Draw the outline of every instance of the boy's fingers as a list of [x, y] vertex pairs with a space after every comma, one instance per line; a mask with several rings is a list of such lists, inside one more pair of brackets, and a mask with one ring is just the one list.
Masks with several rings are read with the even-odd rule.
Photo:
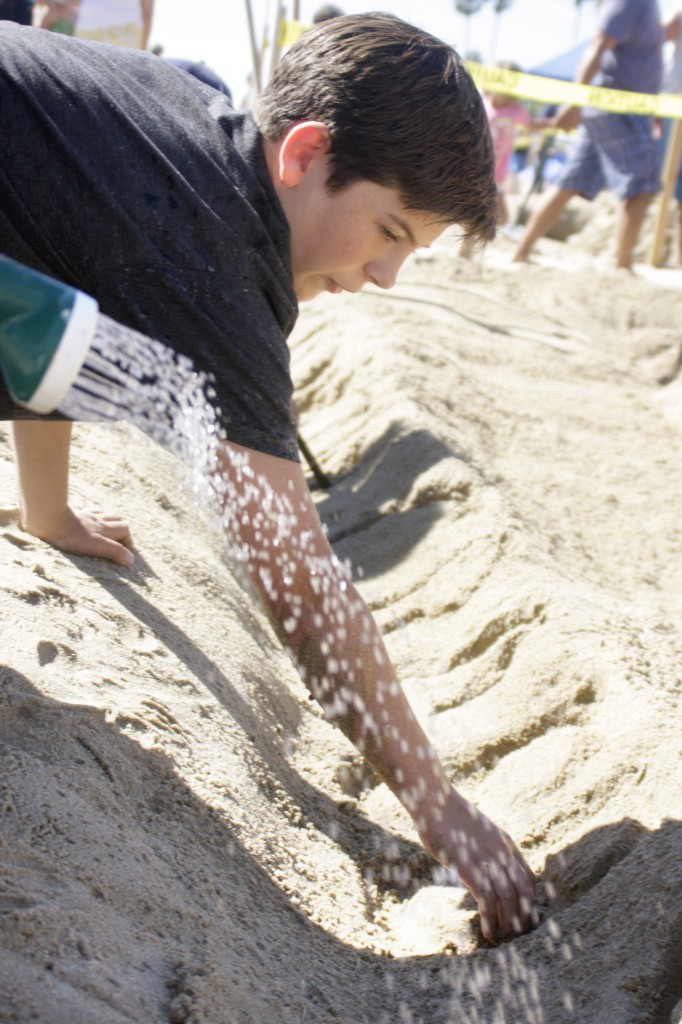
[[519, 930], [513, 926], [515, 921], [520, 922], [518, 916], [518, 893], [506, 876], [498, 878], [497, 885], [498, 922], [500, 933], [503, 937]]
[[128, 523], [119, 516], [112, 514], [102, 513], [97, 510], [89, 510], [83, 514], [92, 521], [94, 532], [104, 537], [119, 541], [124, 544], [128, 544], [132, 541]]
[[135, 557], [129, 547], [133, 543], [127, 522], [116, 515], [103, 513], [98, 510], [88, 510], [77, 517], [79, 524], [79, 529], [71, 544], [63, 544], [63, 547], [76, 553], [105, 558], [125, 567], [132, 566]]
[[135, 560], [133, 552], [128, 548], [115, 540], [100, 535], [97, 541], [93, 546], [93, 550], [87, 553], [97, 556], [106, 558], [122, 566], [127, 567], [131, 566]]
[[534, 876], [518, 851], [514, 848], [515, 856], [501, 862], [483, 863], [474, 893], [478, 905], [483, 935], [488, 939], [502, 938], [514, 934], [521, 934], [530, 928], [533, 922], [533, 915], [535, 884]]
[[481, 923], [481, 927], [484, 937], [490, 940], [495, 938], [497, 932], [498, 918], [498, 906], [496, 894], [492, 886], [489, 882], [485, 882], [478, 890], [476, 894]]
[[519, 934], [528, 930], [533, 922], [533, 911], [535, 899], [535, 877], [518, 850], [515, 850], [515, 857], [508, 867], [509, 890], [508, 910], [505, 921], [500, 923], [506, 928], [506, 934], [513, 933]]
[[130, 531], [126, 524], [122, 524], [118, 526], [107, 525], [103, 527], [101, 533], [103, 537], [120, 542], [128, 547], [132, 542]]

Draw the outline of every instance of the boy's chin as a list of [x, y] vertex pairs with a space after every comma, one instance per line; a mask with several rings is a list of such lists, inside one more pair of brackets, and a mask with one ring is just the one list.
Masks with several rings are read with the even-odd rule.
[[322, 285], [315, 285], [309, 281], [306, 282], [295, 288], [297, 298], [299, 302], [311, 301], [325, 289]]
[[322, 293], [327, 292], [333, 294], [338, 294], [344, 290], [332, 279], [323, 275], [315, 275], [294, 283], [295, 292], [299, 302], [310, 301]]

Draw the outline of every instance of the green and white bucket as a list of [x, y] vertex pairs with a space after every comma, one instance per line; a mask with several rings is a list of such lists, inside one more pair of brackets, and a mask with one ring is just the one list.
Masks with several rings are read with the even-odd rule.
[[98, 306], [95, 300], [86, 294], [0, 255], [0, 370], [13, 400], [38, 414], [46, 414], [57, 408], [76, 378], [85, 360], [94, 337], [98, 314]]

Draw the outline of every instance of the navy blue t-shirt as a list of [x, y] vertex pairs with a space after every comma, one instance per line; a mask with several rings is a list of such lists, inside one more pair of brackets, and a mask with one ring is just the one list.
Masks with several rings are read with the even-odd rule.
[[594, 77], [594, 84], [604, 87], [653, 94], [658, 93], [661, 87], [663, 34], [657, 0], [603, 0], [599, 10], [599, 27], [608, 36], [615, 40], [616, 46], [602, 56], [600, 72]]
[[[291, 383], [286, 339], [296, 321], [297, 305], [291, 277], [289, 228], [268, 174], [260, 134], [250, 114], [233, 110], [224, 96], [154, 56], [6, 23], [0, 26], [0, 252], [93, 295], [104, 313], [189, 357], [197, 369], [211, 375], [227, 439], [269, 454], [297, 460], [296, 430], [290, 414]], [[22, 414], [6, 395], [0, 398], [0, 418], [17, 418]]]

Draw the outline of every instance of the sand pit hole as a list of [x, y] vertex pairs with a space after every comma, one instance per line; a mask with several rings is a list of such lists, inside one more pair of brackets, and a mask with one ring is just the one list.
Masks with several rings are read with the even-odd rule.
[[76, 651], [68, 645], [63, 643], [57, 643], [48, 640], [38, 641], [36, 650], [40, 667], [44, 667], [56, 661], [60, 657], [71, 663], [77, 662], [78, 658]]
[[639, 822], [626, 818], [620, 822], [592, 831], [562, 853], [548, 856], [544, 877], [547, 884], [560, 904], [571, 905], [591, 890], [606, 877], [610, 870], [624, 860], [649, 833]]
[[396, 842], [387, 845], [385, 849], [379, 851], [363, 863], [363, 875], [367, 889], [375, 891], [378, 896], [389, 892], [401, 899], [409, 898], [425, 885], [432, 885], [434, 881], [434, 871], [436, 867], [430, 857], [421, 848], [413, 847], [403, 843]]

